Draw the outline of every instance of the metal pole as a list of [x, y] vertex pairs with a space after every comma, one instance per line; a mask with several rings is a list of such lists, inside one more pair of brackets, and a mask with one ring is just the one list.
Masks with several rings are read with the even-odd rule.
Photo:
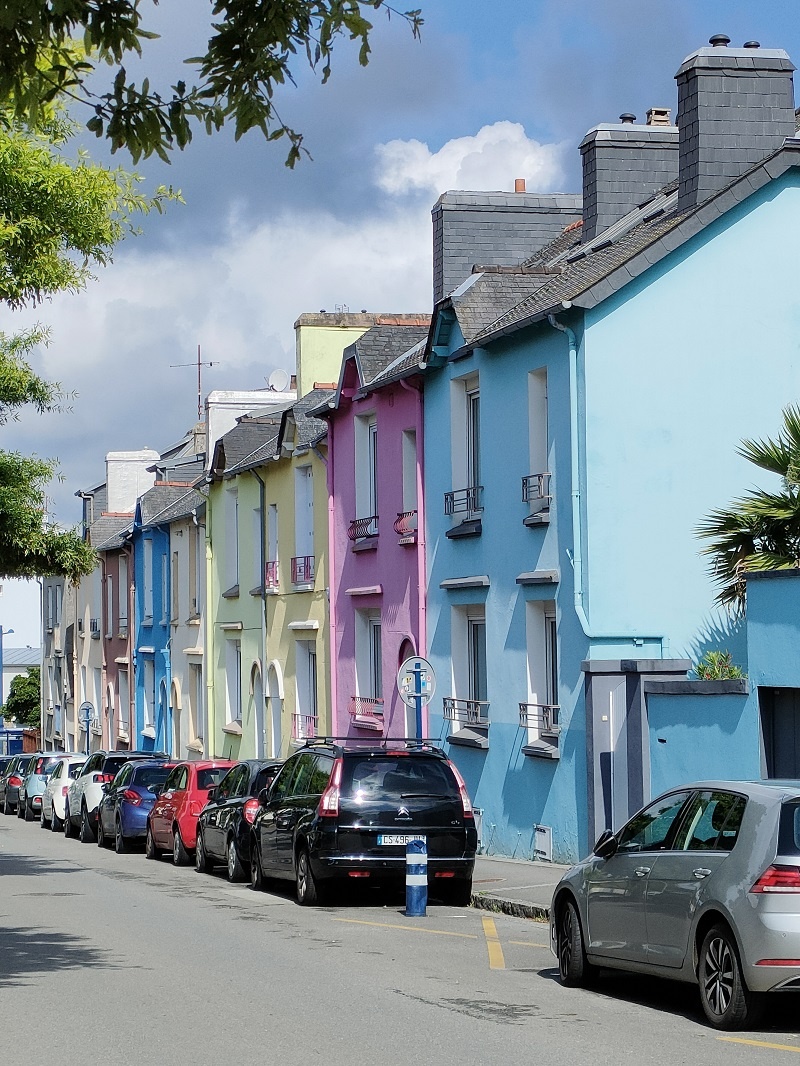
[[408, 842], [406, 848], [406, 906], [405, 915], [411, 917], [425, 917], [426, 913], [428, 890], [427, 865], [427, 848], [425, 840], [417, 839]]
[[413, 671], [415, 682], [415, 707], [416, 731], [417, 739], [421, 739], [423, 735], [422, 708], [423, 707], [422, 690], [422, 670], [421, 665], [417, 663]]

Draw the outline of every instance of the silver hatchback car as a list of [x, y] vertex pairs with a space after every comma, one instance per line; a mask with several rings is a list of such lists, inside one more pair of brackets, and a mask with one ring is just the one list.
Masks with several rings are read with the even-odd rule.
[[603, 833], [590, 856], [569, 870], [555, 888], [550, 921], [551, 946], [557, 958], [562, 984], [589, 985], [601, 967], [644, 973], [698, 984], [704, 1013], [712, 1026], [721, 1029], [753, 1028], [764, 1010], [767, 991], [800, 991], [800, 783], [711, 781], [687, 785], [663, 794], [636, 815], [615, 834]]

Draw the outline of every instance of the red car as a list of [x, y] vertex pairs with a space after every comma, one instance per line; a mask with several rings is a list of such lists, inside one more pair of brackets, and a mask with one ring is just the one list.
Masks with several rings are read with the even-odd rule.
[[158, 858], [162, 851], [171, 851], [174, 865], [187, 865], [195, 848], [198, 816], [207, 802], [209, 790], [214, 787], [235, 763], [229, 760], [209, 760], [205, 761], [178, 763], [171, 771], [148, 817], [146, 833], [145, 853], [148, 859]]

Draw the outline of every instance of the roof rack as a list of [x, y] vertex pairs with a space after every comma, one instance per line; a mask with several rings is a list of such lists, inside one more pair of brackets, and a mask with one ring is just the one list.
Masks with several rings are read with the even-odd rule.
[[302, 747], [310, 747], [327, 745], [350, 746], [359, 746], [372, 748], [387, 749], [393, 747], [401, 747], [412, 750], [417, 749], [442, 751], [441, 744], [438, 738], [382, 738], [351, 736], [321, 736], [307, 739]]

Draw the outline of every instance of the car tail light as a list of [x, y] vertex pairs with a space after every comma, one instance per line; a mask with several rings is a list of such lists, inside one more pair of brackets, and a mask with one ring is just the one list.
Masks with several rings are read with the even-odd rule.
[[352, 878], [367, 878], [371, 875], [369, 871], [362, 871], [349, 871], [348, 876]]
[[101, 784], [111, 782], [115, 776], [113, 774], [103, 773], [98, 772], [98, 773], [93, 774], [93, 782], [97, 784]]
[[12, 787], [17, 787], [21, 786], [22, 782], [22, 778], [14, 774], [9, 778], [7, 783]]
[[455, 878], [455, 871], [437, 871], [433, 874], [435, 878]]
[[318, 807], [318, 815], [328, 817], [337, 817], [339, 813], [340, 789], [343, 762], [342, 758], [336, 758], [328, 785], [322, 795]]
[[124, 799], [133, 805], [138, 806], [142, 803], [142, 798], [140, 794], [132, 789], [126, 789], [123, 795], [123, 799]]
[[470, 819], [474, 819], [474, 811], [467, 789], [466, 784], [458, 769], [453, 762], [448, 761], [451, 769], [456, 779], [461, 799], [464, 817]]
[[254, 822], [260, 806], [257, 798], [250, 798], [245, 803], [243, 807], [243, 814], [245, 819], [249, 824], [253, 824]]
[[800, 867], [794, 866], [773, 864], [760, 876], [749, 891], [753, 893], [800, 893]]
[[800, 960], [796, 959], [763, 959], [756, 962], [756, 965], [761, 966], [779, 966], [800, 967]]

